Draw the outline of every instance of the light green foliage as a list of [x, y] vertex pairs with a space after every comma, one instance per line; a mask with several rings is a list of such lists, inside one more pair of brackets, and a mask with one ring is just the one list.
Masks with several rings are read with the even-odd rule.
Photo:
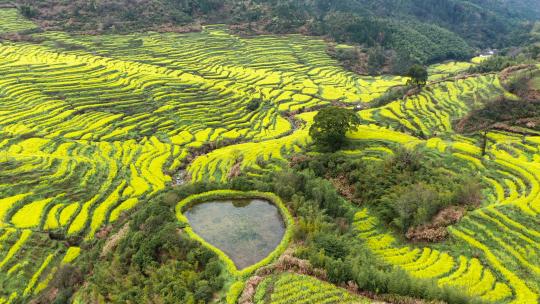
[[536, 90], [540, 91], [540, 76], [539, 76], [537, 77], [536, 77], [531, 80], [530, 81], [531, 87], [535, 89]]
[[0, 8], [0, 33], [8, 33], [19, 32], [36, 28], [37, 26], [32, 22], [24, 18], [19, 12], [16, 8]]
[[238, 299], [242, 292], [244, 288], [244, 282], [242, 281], [237, 281], [232, 284], [227, 292], [226, 301], [227, 304], [236, 304]]
[[272, 277], [266, 278], [264, 282], [259, 285], [257, 292], [261, 294], [270, 287], [271, 292], [268, 294], [265, 293], [263, 298], [256, 299], [255, 304], [267, 304], [296, 303], [303, 301], [310, 303], [315, 303], [356, 304], [371, 303], [370, 300], [360, 297], [351, 295], [349, 292], [333, 285], [308, 276], [289, 273], [285, 273]]

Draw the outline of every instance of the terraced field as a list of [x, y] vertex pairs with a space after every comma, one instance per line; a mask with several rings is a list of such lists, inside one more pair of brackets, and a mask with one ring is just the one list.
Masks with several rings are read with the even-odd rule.
[[452, 122], [458, 118], [465, 116], [468, 111], [482, 106], [484, 102], [505, 93], [496, 75], [482, 75], [484, 76], [473, 77], [436, 83], [429, 87], [429, 90], [424, 90], [418, 94], [410, 97], [403, 101], [395, 101], [383, 107], [367, 110], [360, 113], [361, 118], [367, 123], [374, 123], [423, 138], [452, 133]]
[[[298, 115], [298, 126], [293, 126], [283, 113], [322, 106], [334, 101], [353, 104], [371, 100], [381, 95], [388, 87], [404, 82], [400, 77], [362, 78], [343, 71], [324, 53], [325, 45], [322, 41], [298, 36], [276, 37], [267, 36], [245, 39], [229, 35], [222, 27], [208, 27], [204, 32], [184, 35], [151, 33], [141, 36], [69, 36], [63, 33], [49, 32], [34, 35], [46, 40], [41, 44], [3, 42], [0, 46], [0, 153], [0, 225], [2, 232], [0, 275], [0, 303], [21, 301], [44, 288], [66, 253], [72, 255], [73, 250], [60, 243], [51, 246], [55, 251], [41, 250], [33, 253], [39, 263], [17, 263], [13, 256], [32, 253], [36, 246], [35, 238], [46, 244], [49, 231], [71, 239], [92, 239], [99, 229], [139, 203], [163, 190], [177, 171], [187, 165], [193, 154], [224, 147], [195, 160], [187, 169], [193, 180], [205, 178], [223, 180], [241, 156], [243, 166], [254, 165], [258, 159], [283, 159], [287, 153], [299, 150], [307, 141], [307, 127], [312, 114]], [[254, 99], [260, 104], [257, 111], [246, 110], [246, 105]], [[9, 27], [14, 23], [8, 18], [2, 20], [6, 29], [21, 30]]]
[[[201, 33], [82, 36], [56, 32], [32, 34], [45, 42], [33, 43], [1, 41], [0, 46], [0, 250], [0, 303], [23, 303], [45, 288], [60, 265], [74, 261], [80, 253], [80, 240], [92, 240], [102, 227], [117, 220], [125, 212], [159, 193], [180, 176], [186, 181], [224, 181], [236, 171], [258, 166], [259, 161], [272, 160], [277, 170], [291, 153], [302, 150], [310, 141], [308, 130], [317, 108], [331, 104], [351, 107], [368, 103], [385, 93], [389, 88], [407, 82], [402, 76], [362, 77], [344, 70], [326, 54], [326, 44], [321, 40], [297, 35], [244, 37], [234, 36], [221, 26], [208, 26]], [[482, 206], [450, 229], [454, 246], [444, 245], [427, 247], [404, 245], [379, 223], [368, 209], [358, 210], [355, 223], [358, 236], [387, 263], [400, 267], [416, 277], [436, 279], [439, 285], [455, 286], [492, 303], [537, 303], [540, 291], [540, 137], [490, 132], [486, 156], [481, 156], [480, 137], [455, 135], [452, 122], [492, 98], [503, 95], [513, 98], [501, 85], [496, 73], [431, 83], [418, 94], [383, 106], [359, 111], [363, 125], [348, 137], [362, 148], [346, 151], [352, 156], [377, 161], [400, 146], [423, 146], [433, 156], [451, 153], [456, 163], [445, 168], [451, 175], [466, 172], [479, 175], [489, 188]], [[282, 275], [276, 282], [268, 303], [285, 303], [294, 300], [292, 289], [329, 302], [355, 301], [350, 295], [313, 279], [294, 275]], [[13, 10], [0, 10], [0, 33], [32, 29], [33, 25], [19, 21]], [[432, 67], [434, 82], [475, 63], [455, 63]], [[247, 104], [257, 104], [257, 110], [248, 110]]]
[[535, 77], [535, 78], [531, 80], [531, 84], [532, 88], [534, 88], [536, 90], [540, 90], [540, 77]]
[[0, 20], [2, 20], [0, 23], [0, 33], [14, 33], [18, 32], [31, 30], [37, 28], [37, 26], [31, 22], [21, 17], [17, 8], [13, 8], [11, 9], [0, 9]]
[[[331, 303], [352, 304], [372, 303], [370, 301], [363, 298], [351, 295], [346, 291], [328, 283], [322, 282], [312, 277], [290, 273], [285, 273], [277, 276], [266, 278], [258, 287], [256, 295], [254, 297], [254, 303], [258, 304], [269, 303], [273, 304], [290, 303], [320, 303], [329, 304]], [[269, 288], [273, 291], [270, 293], [266, 292]]]
[[[539, 159], [540, 138], [534, 137], [525, 137], [502, 133], [489, 133], [490, 144], [486, 156], [482, 157], [478, 141], [474, 138], [452, 135], [446, 138], [432, 138], [426, 141], [399, 135], [389, 136], [381, 135], [379, 139], [359, 134], [351, 134], [359, 140], [371, 142], [371, 150], [394, 147], [398, 144], [423, 145], [436, 153], [451, 153], [456, 159], [455, 163], [444, 168], [448, 173], [479, 175], [490, 188], [481, 208], [469, 213], [463, 220], [451, 228], [451, 243], [445, 246], [421, 247], [404, 246], [371, 215], [367, 208], [356, 213], [356, 227], [358, 234], [374, 252], [387, 262], [402, 268], [416, 277], [437, 279], [439, 285], [451, 285], [468, 291], [470, 295], [479, 296], [488, 302], [537, 303], [540, 289], [538, 268], [539, 264], [539, 245], [538, 214], [540, 207], [539, 187], [540, 175]], [[467, 248], [462, 252], [453, 252], [455, 248]]]

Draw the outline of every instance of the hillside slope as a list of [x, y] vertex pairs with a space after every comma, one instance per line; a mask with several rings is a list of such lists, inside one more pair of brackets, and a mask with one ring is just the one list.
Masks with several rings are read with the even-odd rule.
[[[494, 100], [520, 101], [509, 72], [468, 73], [466, 69], [482, 65], [482, 57], [470, 62], [453, 62], [429, 66], [429, 84], [406, 96], [397, 96], [378, 103], [392, 88], [408, 82], [402, 76], [361, 76], [345, 70], [328, 53], [326, 40], [298, 35], [239, 36], [224, 25], [204, 26], [199, 33], [148, 33], [88, 35], [57, 31], [37, 32], [33, 23], [24, 21], [15, 9], [1, 9], [0, 33], [32, 41], [0, 41], [0, 303], [224, 303], [236, 303], [243, 289], [258, 303], [294, 303], [298, 296], [309, 295], [311, 303], [341, 303], [358, 298], [319, 280], [346, 287], [350, 291], [395, 304], [400, 296], [463, 303], [537, 303], [540, 296], [540, 131], [530, 118], [517, 132], [496, 126], [481, 133], [458, 133], [455, 123], [475, 111], [486, 112]], [[234, 189], [276, 193], [295, 218], [290, 245], [279, 260], [272, 253], [257, 271], [297, 269], [304, 275], [268, 273], [259, 286], [247, 285], [256, 268], [236, 269], [225, 254], [190, 234], [179, 203], [191, 195], [204, 195], [219, 189], [222, 194]], [[313, 153], [309, 131], [318, 110], [331, 104], [358, 110], [361, 125], [348, 136], [347, 147], [334, 155]], [[407, 242], [405, 231], [431, 220], [432, 212], [449, 205], [462, 208], [454, 224], [444, 229], [446, 240], [439, 243]], [[375, 20], [406, 32], [426, 30], [423, 35], [438, 38], [428, 27], [452, 33], [435, 25], [388, 16], [369, 17], [357, 15], [353, 21]], [[532, 88], [538, 88], [536, 64], [527, 75]], [[400, 22], [418, 25], [418, 29], [399, 28]], [[32, 8], [20, 9], [31, 15]]]
[[412, 62], [430, 63], [447, 59], [463, 59], [471, 56], [474, 48], [497, 47], [520, 44], [526, 41], [531, 27], [531, 21], [540, 18], [539, 0], [509, 1], [479, 0], [466, 1], [458, 0], [447, 0], [443, 1], [427, 0], [400, 1], [396, 0], [346, 0], [342, 1], [316, 0], [293, 1], [289, 0], [251, 0], [247, 1], [231, 0], [185, 0], [181, 1], [165, 0], [132, 0], [76, 1], [47, 0], [43, 1], [17, 0], [16, 4], [24, 15], [40, 23], [44, 28], [74, 31], [127, 31], [151, 29], [161, 31], [191, 31], [200, 29], [199, 24], [220, 23], [232, 24], [242, 33], [290, 33], [297, 32], [314, 35], [324, 35], [340, 42], [350, 42], [372, 48], [376, 47], [395, 51], [392, 61], [403, 61], [406, 67]]

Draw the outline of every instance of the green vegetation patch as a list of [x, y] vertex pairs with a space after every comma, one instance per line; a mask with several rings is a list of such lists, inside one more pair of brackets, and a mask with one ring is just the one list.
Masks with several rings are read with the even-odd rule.
[[540, 126], [538, 122], [540, 119], [540, 102], [536, 102], [523, 100], [512, 100], [501, 98], [487, 104], [483, 108], [476, 110], [459, 122], [459, 130], [466, 133], [483, 130], [492, 129], [512, 130], [516, 131], [529, 129], [533, 130], [540, 131]]
[[536, 89], [534, 90], [539, 90], [540, 92], [540, 76], [538, 76], [536, 77], [531, 80], [530, 79], [530, 84], [531, 88]]
[[370, 300], [353, 295], [343, 289], [339, 288], [334, 285], [324, 282], [312, 277], [291, 273], [285, 273], [267, 278], [258, 285], [254, 299], [254, 304], [300, 303], [298, 302], [315, 303], [321, 303], [360, 304], [371, 303]]
[[17, 32], [34, 29], [37, 27], [34, 23], [26, 19], [21, 15], [17, 9], [13, 8], [7, 9], [0, 9], [0, 33], [8, 33]]

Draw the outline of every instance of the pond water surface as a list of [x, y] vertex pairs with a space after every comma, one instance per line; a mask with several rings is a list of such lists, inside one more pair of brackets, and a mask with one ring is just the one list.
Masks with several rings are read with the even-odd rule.
[[250, 199], [246, 200], [234, 200], [214, 201], [197, 204], [184, 213], [194, 232], [229, 256], [239, 270], [258, 262], [270, 254], [280, 244], [286, 228], [281, 215], [277, 207], [268, 201], [259, 199]]

